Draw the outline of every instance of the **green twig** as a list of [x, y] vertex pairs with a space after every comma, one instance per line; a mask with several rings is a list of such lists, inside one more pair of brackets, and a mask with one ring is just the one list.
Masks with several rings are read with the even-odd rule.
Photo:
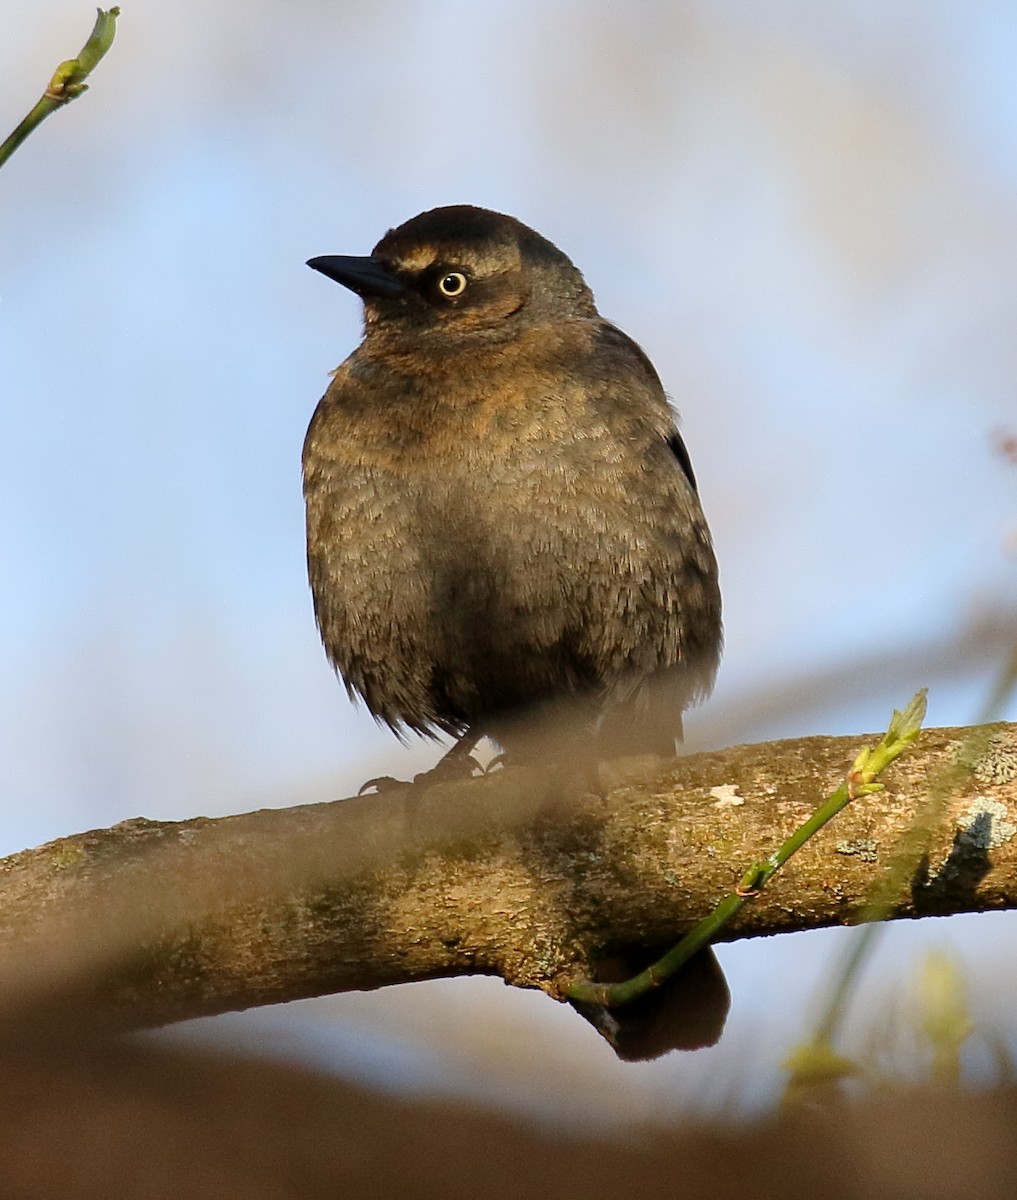
[[92, 32], [78, 56], [59, 64], [43, 95], [29, 113], [0, 146], [0, 167], [11, 155], [47, 116], [87, 91], [86, 79], [111, 46], [115, 35], [116, 19], [121, 11], [118, 6], [105, 11], [100, 8]]
[[735, 889], [667, 953], [640, 974], [626, 981], [610, 984], [585, 981], [573, 984], [566, 992], [569, 999], [611, 1007], [626, 1004], [658, 986], [671, 976], [697, 951], [710, 942], [723, 927], [747, 902], [755, 897], [778, 870], [817, 832], [854, 798], [882, 790], [883, 785], [876, 781], [881, 772], [912, 744], [918, 735], [926, 707], [926, 693], [924, 689], [915, 695], [903, 712], [894, 711], [887, 731], [878, 745], [861, 750], [844, 781], [819, 809], [805, 822], [767, 859], [752, 865], [742, 876]]

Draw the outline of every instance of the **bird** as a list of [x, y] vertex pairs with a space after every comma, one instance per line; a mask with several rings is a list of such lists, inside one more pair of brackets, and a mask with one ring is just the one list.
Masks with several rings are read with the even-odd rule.
[[516, 218], [470, 204], [427, 210], [386, 233], [368, 256], [324, 255], [307, 265], [354, 292], [363, 302], [364, 340], [336, 370], [310, 421], [302, 453], [308, 572], [316, 620], [327, 656], [349, 692], [398, 735], [450, 736], [456, 741], [433, 774], [473, 770], [472, 751], [485, 735], [503, 749], [508, 763], [553, 760], [608, 762], [635, 757], [674, 758], [684, 710], [710, 693], [723, 643], [718, 568], [691, 461], [660, 379], [643, 349], [600, 313], [581, 271], [559, 247]]

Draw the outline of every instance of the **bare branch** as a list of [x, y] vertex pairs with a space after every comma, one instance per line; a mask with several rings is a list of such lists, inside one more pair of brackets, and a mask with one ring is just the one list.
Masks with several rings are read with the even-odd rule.
[[[865, 737], [803, 739], [732, 748], [616, 780], [604, 797], [563, 798], [554, 778], [522, 768], [428, 790], [409, 803], [402, 792], [228, 817], [159, 824], [142, 819], [60, 840], [0, 861], [0, 968], [6, 993], [29, 995], [59, 978], [77, 977], [119, 1025], [144, 1026], [286, 1000], [442, 976], [485, 973], [562, 998], [570, 984], [593, 975], [598, 959], [619, 949], [657, 951], [707, 913], [750, 864], [775, 848], [845, 775]], [[885, 774], [886, 791], [856, 798], [723, 932], [726, 939], [815, 928], [855, 920], [922, 806], [931, 780], [952, 769], [969, 730], [927, 730], [911, 753]], [[895, 918], [1017, 906], [1017, 844], [1012, 814], [1017, 798], [1017, 725], [988, 727], [978, 761], [965, 776], [938, 827], [924, 831], [925, 852], [891, 909]]]

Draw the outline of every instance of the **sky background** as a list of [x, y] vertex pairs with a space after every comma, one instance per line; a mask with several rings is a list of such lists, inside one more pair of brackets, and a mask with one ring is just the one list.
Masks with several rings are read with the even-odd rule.
[[[437, 754], [428, 743], [405, 749], [346, 700], [318, 644], [304, 572], [299, 456], [304, 430], [329, 373], [359, 340], [359, 302], [303, 265], [313, 254], [366, 254], [386, 229], [434, 205], [469, 202], [512, 213], [560, 245], [583, 270], [604, 312], [646, 348], [680, 411], [722, 568], [727, 648], [715, 695], [687, 724], [692, 748], [803, 734], [872, 732], [922, 684], [930, 687], [929, 724], [967, 724], [980, 713], [1017, 619], [1017, 470], [999, 446], [1017, 427], [1017, 9], [1011, 3], [895, 0], [653, 0], [621, 6], [600, 0], [265, 2], [125, 0], [115, 45], [83, 98], [48, 120], [0, 172], [0, 853], [129, 817], [180, 818], [344, 796], [374, 773], [422, 770]], [[542, 1114], [611, 1120], [687, 1106], [746, 1104], [767, 1094], [844, 934], [838, 931], [722, 947], [735, 998], [728, 1035], [716, 1050], [623, 1067], [571, 1011], [489, 980], [437, 982], [226, 1017], [185, 1031], [313, 1060], [396, 1087], [449, 1088]], [[1017, 922], [1005, 915], [917, 923], [888, 930], [858, 1013], [859, 1028], [906, 990], [926, 948], [950, 946], [964, 965], [982, 1024], [1009, 1037]], [[5, 0], [0, 67], [0, 124], [13, 129], [60, 62], [80, 48], [95, 15], [81, 0]]]

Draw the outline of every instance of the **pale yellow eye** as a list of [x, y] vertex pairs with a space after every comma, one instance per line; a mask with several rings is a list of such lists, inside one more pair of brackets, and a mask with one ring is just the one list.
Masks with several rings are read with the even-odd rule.
[[465, 273], [454, 271], [446, 274], [438, 280], [437, 286], [440, 293], [447, 298], [455, 298], [459, 296], [465, 291], [468, 281]]

